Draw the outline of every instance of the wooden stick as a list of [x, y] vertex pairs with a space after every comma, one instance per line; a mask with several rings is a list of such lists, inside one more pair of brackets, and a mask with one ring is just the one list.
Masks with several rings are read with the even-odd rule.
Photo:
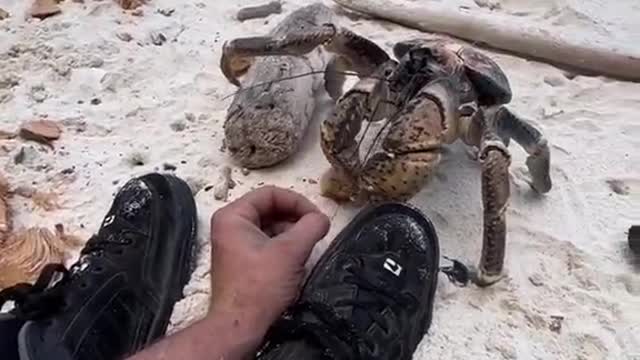
[[414, 4], [406, 2], [401, 5], [388, 0], [333, 0], [337, 3], [347, 8], [423, 31], [441, 33], [474, 42], [483, 43], [495, 48], [512, 52], [533, 59], [551, 63], [586, 75], [603, 75], [623, 80], [640, 82], [640, 55], [628, 54], [601, 47], [587, 39], [581, 43], [562, 37], [562, 29], [546, 29], [536, 26], [531, 26], [522, 22], [502, 21], [500, 17], [494, 15], [488, 16], [481, 12], [473, 13], [447, 5], [442, 5], [433, 1], [421, 1]]

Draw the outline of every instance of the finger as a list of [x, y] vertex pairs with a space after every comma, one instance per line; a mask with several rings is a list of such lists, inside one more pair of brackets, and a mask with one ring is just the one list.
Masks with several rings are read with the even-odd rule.
[[265, 237], [263, 231], [251, 221], [234, 213], [233, 209], [225, 207], [218, 210], [212, 215], [210, 223], [210, 240], [214, 243], [224, 240], [225, 238], [230, 239], [241, 238], [256, 239]]
[[286, 231], [273, 238], [277, 241], [278, 246], [284, 246], [286, 250], [300, 265], [304, 265], [311, 253], [316, 243], [326, 235], [329, 229], [330, 225], [328, 217], [321, 213], [313, 212], [304, 216], [294, 225]]
[[270, 223], [263, 227], [264, 232], [270, 236], [271, 237], [277, 236], [278, 235], [292, 228], [295, 224], [295, 222], [287, 221], [276, 221], [278, 222], [274, 222]]
[[230, 205], [234, 212], [240, 216], [244, 217], [259, 226], [261, 218], [278, 214], [284, 214], [292, 216], [297, 219], [311, 212], [319, 212], [319, 209], [308, 199], [302, 195], [293, 191], [272, 186], [266, 186], [250, 192], [244, 195], [235, 201]]

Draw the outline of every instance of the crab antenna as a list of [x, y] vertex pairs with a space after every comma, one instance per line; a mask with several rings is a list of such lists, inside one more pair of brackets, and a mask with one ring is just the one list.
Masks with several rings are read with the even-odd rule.
[[[392, 114], [378, 132], [375, 137], [364, 158], [361, 163], [361, 168], [365, 165], [371, 152], [378, 142], [380, 137], [387, 127], [398, 116], [402, 109], [404, 102], [399, 105], [391, 101], [387, 100], [383, 100], [377, 104], [374, 110], [374, 116], [379, 105], [384, 102], [385, 103], [390, 104], [398, 110]], [[405, 86], [402, 91], [397, 98], [400, 99], [408, 99], [411, 91], [410, 86]], [[357, 148], [359, 149], [360, 145], [363, 140], [367, 130], [368, 130], [368, 125], [359, 143]]]
[[[372, 143], [364, 157], [361, 163], [362, 168], [366, 163], [372, 150], [374, 149], [380, 137], [387, 127], [397, 116], [400, 113], [401, 109], [397, 104], [391, 101], [387, 100], [383, 100], [377, 104], [373, 114], [372, 119], [379, 106], [382, 102], [390, 104], [398, 109], [393, 115], [389, 117], [389, 118], [381, 128], [376, 135]], [[358, 150], [369, 128], [370, 122], [369, 122], [362, 137], [359, 142], [357, 148]]]
[[[295, 75], [279, 78], [275, 80], [254, 84], [245, 88], [242, 88], [228, 95], [224, 96], [221, 100], [225, 100], [235, 95], [252, 89], [258, 87], [280, 82], [283, 81], [295, 79], [318, 74], [324, 74], [326, 70], [316, 70], [312, 71]], [[357, 73], [352, 71], [336, 71], [336, 73], [341, 74], [347, 76], [361, 76]], [[367, 78], [385, 81], [389, 81], [385, 78], [381, 78], [370, 76], [363, 76], [360, 78]]]

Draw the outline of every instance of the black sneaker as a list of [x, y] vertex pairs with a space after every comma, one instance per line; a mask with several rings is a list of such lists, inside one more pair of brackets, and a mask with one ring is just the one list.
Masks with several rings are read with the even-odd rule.
[[[14, 299], [16, 307], [13, 311], [15, 317], [28, 320], [19, 333], [18, 346], [22, 360], [58, 359], [107, 360], [120, 359], [145, 347], [165, 333], [175, 302], [181, 298], [183, 287], [189, 279], [190, 259], [196, 233], [196, 208], [190, 189], [182, 180], [168, 175], [150, 174], [129, 181], [118, 193], [98, 233], [87, 242], [78, 261], [68, 271], [61, 265], [48, 265], [34, 285], [22, 284], [4, 290], [0, 296], [0, 302]], [[55, 275], [63, 275], [59, 280], [54, 279]]]
[[417, 210], [403, 204], [389, 203], [372, 207], [360, 213], [337, 237], [318, 262], [308, 279], [298, 301], [268, 332], [265, 345], [256, 358], [264, 360], [323, 359], [348, 360], [352, 359], [399, 360], [410, 359], [418, 344], [430, 326], [439, 265], [439, 247], [436, 233], [430, 221]]

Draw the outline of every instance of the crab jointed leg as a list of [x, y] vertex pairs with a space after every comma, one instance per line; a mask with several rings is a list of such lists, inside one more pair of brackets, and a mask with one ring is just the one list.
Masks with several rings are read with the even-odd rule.
[[300, 33], [291, 34], [281, 37], [274, 37], [270, 36], [241, 38], [230, 41], [224, 45], [221, 61], [222, 71], [230, 82], [239, 85], [237, 78], [247, 69], [251, 62], [251, 58], [259, 56], [267, 56], [282, 55], [297, 56], [307, 54], [320, 46], [342, 58], [333, 62], [329, 69], [344, 70], [347, 66], [363, 77], [372, 74], [380, 65], [389, 60], [389, 56], [373, 42], [346, 29], [337, 27], [332, 24], [325, 24]]
[[512, 139], [522, 146], [529, 155], [526, 161], [529, 171], [532, 177], [531, 185], [534, 190], [540, 193], [546, 193], [551, 189], [552, 185], [550, 174], [550, 153], [547, 142], [541, 132], [528, 122], [520, 118], [514, 114], [504, 106], [489, 108], [486, 112], [487, 116], [495, 119], [497, 129], [500, 136], [508, 143], [508, 139]]
[[472, 275], [472, 281], [479, 286], [485, 286], [493, 284], [501, 278], [504, 263], [506, 240], [506, 211], [510, 194], [509, 172], [510, 156], [503, 141], [499, 136], [493, 119], [485, 117], [483, 133], [481, 141], [479, 158], [482, 162], [482, 199], [484, 208], [483, 219], [484, 226], [481, 258], [476, 273]]

